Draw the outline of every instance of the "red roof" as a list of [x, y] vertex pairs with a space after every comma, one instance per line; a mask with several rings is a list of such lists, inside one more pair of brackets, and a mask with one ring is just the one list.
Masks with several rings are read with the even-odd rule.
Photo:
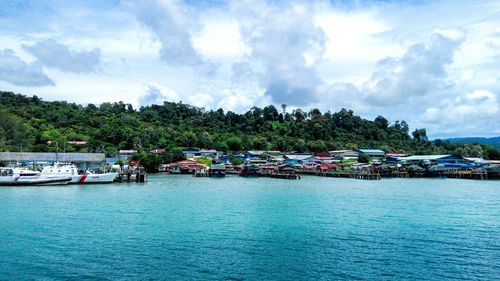
[[324, 164], [320, 166], [320, 169], [323, 170], [336, 169], [337, 167], [337, 165], [333, 164]]
[[205, 167], [205, 165], [192, 160], [182, 160], [184, 161], [179, 161], [174, 163], [170, 163], [165, 165], [166, 168], [170, 168], [178, 166], [179, 167], [182, 169], [189, 170], [197, 170], [195, 169], [200, 168]]
[[317, 153], [315, 154], [314, 155], [314, 156], [319, 157], [326, 158], [330, 158], [331, 156], [330, 154], [326, 153]]
[[184, 160], [176, 162], [175, 163], [175, 164], [180, 165], [186, 165], [201, 164], [193, 160], [191, 160], [187, 159], [189, 160]]

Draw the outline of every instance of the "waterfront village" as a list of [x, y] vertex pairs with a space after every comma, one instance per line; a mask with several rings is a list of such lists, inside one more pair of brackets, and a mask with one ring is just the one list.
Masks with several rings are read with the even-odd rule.
[[[189, 174], [195, 177], [223, 177], [228, 174], [233, 174], [246, 177], [266, 177], [288, 179], [300, 179], [302, 175], [308, 175], [373, 180], [378, 180], [382, 178], [440, 177], [474, 179], [500, 179], [500, 160], [487, 160], [480, 158], [467, 158], [457, 154], [441, 155], [412, 155], [386, 152], [379, 149], [336, 150], [325, 153], [290, 152], [270, 151], [250, 151], [226, 153], [212, 149], [204, 149], [186, 148], [182, 151], [184, 160], [171, 163], [164, 163], [155, 168], [154, 172], [171, 175], [180, 174]], [[137, 150], [119, 150], [116, 157], [106, 158], [104, 153], [70, 153], [0, 152], [0, 163], [6, 166], [23, 166], [35, 170], [40, 170], [45, 166], [60, 162], [69, 163], [77, 167], [80, 174], [90, 171], [112, 171], [117, 173], [116, 181], [147, 181], [146, 172], [140, 161], [132, 160]], [[147, 152], [151, 154], [164, 154], [166, 149], [155, 149]]]

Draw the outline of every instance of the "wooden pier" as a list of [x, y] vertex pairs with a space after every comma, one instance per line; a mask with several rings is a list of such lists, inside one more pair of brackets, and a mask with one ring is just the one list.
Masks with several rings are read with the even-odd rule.
[[320, 172], [316, 175], [321, 176], [327, 177], [346, 178], [356, 179], [369, 180], [380, 180], [382, 176], [378, 173], [368, 172], [338, 172], [332, 171], [330, 172]]
[[209, 177], [209, 174], [207, 170], [205, 169], [198, 169], [191, 175], [194, 177]]
[[392, 171], [388, 172], [380, 172], [380, 177], [383, 178], [410, 178], [410, 174], [408, 172], [398, 171]]
[[[473, 179], [477, 180], [500, 179], [499, 173], [495, 171], [477, 170], [460, 170], [456, 169], [440, 171], [437, 173], [431, 173], [424, 171], [392, 170], [367, 169], [351, 170], [339, 170], [299, 169], [276, 167], [266, 167], [260, 169], [254, 176], [283, 179], [290, 179], [294, 180], [301, 179], [301, 174], [327, 177], [344, 178], [367, 180], [380, 180], [383, 178], [404, 178], [437, 177], [463, 179]], [[136, 181], [141, 182], [141, 174], [136, 175], [133, 173], [122, 172], [119, 177], [119, 182], [125, 182]], [[209, 171], [205, 169], [198, 169], [191, 175], [194, 177], [210, 177]], [[235, 170], [226, 170], [224, 174], [230, 174], [235, 173]]]
[[276, 178], [283, 179], [287, 179], [296, 180], [300, 179], [300, 175], [299, 175], [295, 173], [285, 173], [273, 172], [271, 173], [260, 173], [259, 176], [262, 177]]
[[315, 169], [300, 168], [296, 169], [296, 171], [298, 174], [307, 175], [317, 175], [321, 172], [319, 171], [321, 170]]
[[471, 171], [467, 170], [463, 171], [459, 170], [450, 170], [446, 172], [445, 171], [444, 175], [449, 178], [470, 179], [482, 180], [486, 180], [489, 179], [488, 174], [486, 171]]
[[124, 182], [147, 182], [147, 174], [143, 167], [139, 168], [141, 169], [129, 169], [125, 168], [120, 172], [115, 180], [116, 181], [121, 183]]

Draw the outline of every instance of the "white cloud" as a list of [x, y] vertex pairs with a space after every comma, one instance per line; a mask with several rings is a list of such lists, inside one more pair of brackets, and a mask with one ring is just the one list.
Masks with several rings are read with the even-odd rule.
[[213, 102], [213, 98], [209, 94], [203, 93], [199, 93], [188, 97], [188, 101], [190, 104], [198, 107], [211, 108], [211, 106]]
[[179, 1], [154, 0], [146, 2], [129, 2], [132, 12], [136, 14], [137, 19], [150, 29], [154, 33], [156, 38], [161, 44], [160, 57], [165, 63], [175, 66], [187, 66], [192, 67], [199, 72], [210, 74], [214, 73], [217, 69], [217, 65], [210, 61], [204, 59], [193, 46], [193, 33], [199, 31], [198, 17], [196, 13], [188, 6]]
[[217, 105], [217, 107], [227, 109], [225, 110], [239, 112], [250, 109], [254, 105], [253, 101], [249, 96], [245, 95], [238, 94], [234, 94], [232, 95], [226, 96], [225, 98], [221, 99]]
[[457, 131], [457, 126], [461, 130], [463, 135], [484, 134], [482, 135], [500, 134], [500, 129], [498, 126], [498, 120], [500, 120], [500, 110], [499, 101], [494, 93], [486, 90], [475, 90], [475, 91], [461, 95], [453, 99], [448, 99], [437, 103], [436, 105], [425, 110], [419, 121], [431, 130], [440, 130], [442, 135], [452, 134]]
[[[433, 34], [428, 42], [420, 43], [409, 46], [405, 52], [399, 57], [387, 57], [378, 62], [374, 71], [369, 78], [358, 83], [335, 83], [330, 88], [329, 104], [350, 108], [362, 113], [377, 112], [373, 115], [381, 114], [388, 115], [386, 112], [400, 114], [407, 111], [406, 116], [411, 118], [419, 114], [419, 110], [423, 110], [434, 102], [430, 97], [437, 98], [447, 98], [450, 94], [450, 89], [454, 86], [448, 77], [447, 67], [452, 64], [454, 54], [464, 39], [451, 39], [439, 34]], [[412, 106], [412, 114], [408, 114], [408, 105]]]
[[58, 43], [55, 40], [49, 39], [48, 40], [42, 41], [30, 46], [24, 45], [25, 49], [36, 57], [44, 66], [57, 69], [66, 72], [83, 73], [96, 72], [101, 62], [101, 51], [97, 47], [89, 51], [77, 51], [69, 49], [66, 45]]
[[219, 12], [215, 12], [203, 17], [203, 25], [202, 29], [199, 33], [194, 35], [192, 39], [194, 48], [205, 57], [208, 57], [221, 60], [230, 59], [238, 59], [243, 55], [250, 52], [242, 40], [239, 27], [237, 20], [229, 17], [224, 13]]
[[397, 58], [389, 57], [383, 60], [379, 61], [377, 71], [373, 73], [370, 81], [364, 85], [363, 91], [369, 95], [368, 98], [371, 102], [377, 105], [385, 105], [393, 103], [403, 103], [414, 102], [416, 98], [418, 101], [423, 102], [423, 98], [430, 94], [439, 95], [446, 92], [446, 88], [450, 86], [446, 69], [453, 61], [454, 52], [464, 40], [461, 38], [449, 38], [439, 34], [434, 34], [431, 38], [430, 42], [426, 44], [421, 43], [410, 46], [402, 57]]
[[310, 5], [303, 3], [284, 4], [280, 6], [276, 6], [261, 2], [244, 2], [233, 3], [233, 9], [240, 20], [242, 37], [251, 50], [248, 60], [261, 62], [264, 70], [259, 76], [260, 86], [265, 90], [265, 94], [271, 98], [274, 103], [286, 103], [292, 105], [306, 105], [315, 100], [323, 93], [325, 88], [322, 80], [319, 76], [315, 67], [315, 59], [323, 56], [325, 40], [324, 32], [313, 23], [313, 11]]
[[326, 50], [324, 56], [325, 59], [336, 60], [366, 60], [371, 61], [388, 53], [395, 50], [395, 46], [378, 38], [377, 34], [391, 30], [391, 28], [388, 24], [377, 18], [375, 13], [367, 11], [357, 12], [347, 12], [337, 11], [326, 5], [321, 5], [316, 9], [320, 10], [314, 16], [314, 23], [323, 29], [328, 39], [326, 43]]
[[0, 50], [0, 80], [8, 82], [15, 85], [32, 87], [49, 86], [54, 85], [54, 82], [44, 73], [40, 64], [36, 63], [28, 63], [22, 60], [10, 49], [6, 49], [4, 50]]
[[[32, 1], [24, 6], [11, 1], [2, 11], [0, 39], [5, 50], [0, 52], [0, 87], [5, 90], [35, 94], [50, 99], [64, 99], [80, 103], [124, 100], [135, 105], [179, 101], [209, 108], [222, 107], [226, 110], [245, 111], [251, 107], [285, 103], [291, 107], [318, 107], [325, 111], [347, 107], [369, 119], [382, 114], [391, 120], [406, 120], [414, 127], [427, 127], [430, 136], [461, 134], [467, 127], [467, 133], [489, 135], [499, 131], [498, 112], [500, 81], [498, 70], [500, 63], [500, 3], [496, 1], [441, 0], [420, 2], [312, 1], [229, 0], [217, 5], [210, 2], [167, 0], [109, 2], [77, 1]], [[470, 126], [470, 118], [482, 119], [480, 126]], [[466, 117], [448, 118], [458, 111]]]
[[181, 99], [179, 95], [174, 91], [161, 84], [150, 82], [144, 86], [144, 90], [143, 94], [139, 97], [138, 101], [140, 106], [145, 106], [153, 104], [163, 104], [164, 101], [171, 102], [179, 102]]

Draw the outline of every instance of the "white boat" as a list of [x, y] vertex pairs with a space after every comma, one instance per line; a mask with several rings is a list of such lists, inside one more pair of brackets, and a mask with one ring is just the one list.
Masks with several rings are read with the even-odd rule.
[[49, 178], [43, 178], [40, 173], [41, 172], [18, 168], [4, 168], [0, 167], [0, 185], [5, 186], [33, 185], [61, 184], [65, 184], [71, 180], [71, 177], [67, 176], [61, 176]]
[[114, 172], [106, 173], [95, 173], [88, 171], [80, 175], [76, 166], [71, 164], [56, 163], [51, 166], [47, 166], [42, 169], [41, 177], [46, 178], [51, 178], [55, 177], [68, 176], [72, 178], [69, 184], [108, 183], [112, 183], [115, 179], [118, 173]]

